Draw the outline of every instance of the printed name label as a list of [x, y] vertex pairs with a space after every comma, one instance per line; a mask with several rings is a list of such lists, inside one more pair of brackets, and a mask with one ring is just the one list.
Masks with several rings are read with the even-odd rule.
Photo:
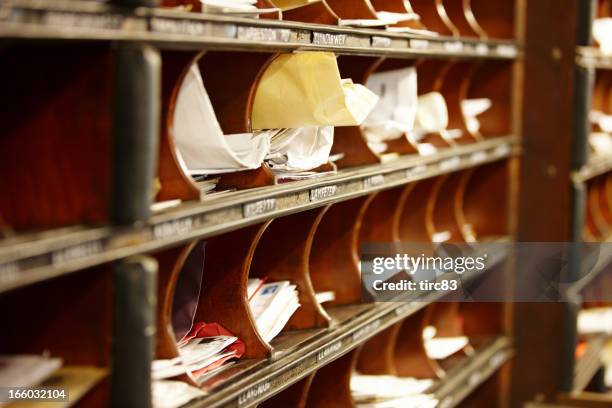
[[82, 13], [60, 12], [51, 11], [45, 13], [42, 19], [42, 23], [46, 25], [57, 25], [69, 27], [85, 27], [95, 29], [120, 29], [124, 18], [116, 14], [86, 14]]
[[329, 185], [331, 186], [326, 186], [310, 189], [310, 201], [317, 201], [331, 197], [332, 197], [336, 194], [337, 186], [335, 185]]
[[480, 43], [480, 44], [477, 45], [475, 50], [478, 55], [487, 55], [489, 52], [489, 47], [485, 44]]
[[313, 43], [319, 45], [343, 46], [346, 44], [347, 38], [347, 34], [336, 34], [315, 32], [313, 34]]
[[267, 213], [276, 210], [276, 199], [273, 198], [269, 198], [245, 204], [244, 203], [243, 210], [243, 217], [247, 218]]
[[445, 42], [444, 44], [444, 48], [447, 52], [454, 53], [459, 53], [463, 51], [463, 42], [454, 41], [452, 42]]
[[380, 174], [378, 175], [372, 176], [365, 178], [363, 182], [364, 186], [364, 188], [369, 188], [378, 186], [384, 184], [384, 175]]
[[262, 395], [271, 389], [271, 385], [270, 382], [266, 382], [255, 386], [249, 389], [240, 395], [238, 399], [238, 405], [242, 405]]
[[190, 218], [183, 218], [185, 219], [180, 219], [162, 223], [154, 226], [153, 231], [153, 236], [157, 239], [161, 239], [173, 236], [184, 234], [192, 230], [193, 224], [193, 220]]
[[56, 264], [82, 258], [102, 252], [102, 243], [99, 241], [94, 241], [86, 243], [77, 245], [59, 250], [52, 253], [52, 264]]
[[489, 360], [489, 365], [492, 367], [497, 367], [501, 365], [504, 362], [505, 358], [505, 354], [501, 352], [496, 354]]
[[439, 164], [439, 168], [443, 171], [450, 171], [455, 169], [459, 167], [461, 163], [461, 161], [459, 157], [453, 157], [441, 161]]
[[192, 20], [178, 20], [162, 18], [152, 18], [150, 21], [150, 31], [173, 34], [198, 35], [205, 35], [210, 28], [209, 24], [204, 22]]
[[352, 341], [354, 342], [358, 341], [363, 338], [375, 331], [379, 328], [381, 324], [380, 320], [375, 320], [355, 332], [352, 336]]
[[504, 144], [499, 146], [498, 146], [495, 148], [493, 152], [495, 156], [500, 157], [506, 156], [509, 155], [511, 150], [509, 145], [508, 144]]
[[287, 29], [279, 29], [263, 27], [248, 27], [238, 26], [237, 38], [254, 41], [274, 41], [289, 42], [291, 35], [291, 31]]
[[372, 39], [372, 47], [381, 48], [387, 48], [391, 47], [392, 43], [392, 42], [391, 38], [385, 37], [373, 36]]
[[498, 44], [496, 48], [496, 52], [498, 55], [511, 58], [516, 57], [517, 53], [517, 49], [514, 45]]
[[338, 341], [326, 347], [325, 348], [317, 353], [317, 362], [319, 362], [328, 358], [340, 351], [342, 345], [341, 341]]
[[416, 49], [421, 50], [429, 48], [429, 42], [428, 40], [418, 39], [411, 39], [410, 42], [410, 47]]
[[472, 153], [471, 157], [471, 161], [474, 163], [481, 163], [487, 160], [487, 154], [483, 151], [479, 151], [477, 152]]
[[410, 178], [426, 172], [428, 166], [424, 165], [417, 165], [417, 166], [407, 169], [405, 173], [406, 178]]
[[6, 281], [14, 279], [16, 279], [19, 272], [19, 267], [17, 263], [15, 262], [8, 262], [10, 263], [0, 264], [0, 281]]
[[478, 384], [479, 384], [482, 379], [482, 374], [479, 372], [474, 372], [469, 378], [468, 382], [472, 387]]

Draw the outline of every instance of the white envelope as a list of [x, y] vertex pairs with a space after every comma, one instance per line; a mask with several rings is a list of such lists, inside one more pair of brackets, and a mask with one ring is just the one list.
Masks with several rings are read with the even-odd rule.
[[441, 132], [447, 128], [449, 119], [446, 102], [442, 94], [438, 92], [429, 92], [418, 97], [418, 101], [415, 122], [415, 128], [416, 128], [426, 133], [432, 133]]
[[608, 55], [612, 54], [612, 18], [606, 17], [608, 18], [599, 18], [594, 20], [593, 25], [593, 36], [596, 41], [599, 45], [599, 49], [604, 55]]
[[276, 162], [272, 159], [271, 166], [272, 170], [293, 171], [307, 171], [318, 167], [328, 162], [334, 138], [334, 127], [318, 127], [312, 126], [296, 129], [285, 129], [281, 139], [276, 143], [273, 137], [270, 152], [270, 156], [280, 157], [282, 161]]
[[379, 142], [396, 139], [413, 130], [417, 109], [417, 73], [414, 67], [400, 69], [371, 74], [366, 85], [370, 90], [379, 96], [379, 101], [364, 122], [363, 127], [364, 133], [369, 142]]
[[204, 174], [258, 168], [269, 150], [270, 144], [269, 140], [271, 132], [224, 135], [216, 116], [211, 101], [207, 94], [198, 66], [194, 64], [190, 68], [180, 88], [176, 103], [173, 128], [177, 147], [186, 167], [190, 170], [202, 170]]

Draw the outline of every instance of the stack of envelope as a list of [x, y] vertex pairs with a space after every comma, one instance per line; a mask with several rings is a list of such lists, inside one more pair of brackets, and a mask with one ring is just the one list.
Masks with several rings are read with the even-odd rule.
[[427, 408], [437, 406], [438, 402], [434, 397], [426, 392], [433, 384], [433, 380], [429, 379], [419, 379], [407, 377], [398, 377], [387, 375], [363, 375], [355, 372], [351, 377], [351, 391], [357, 407], [362, 408], [383, 408], [410, 407]]
[[272, 282], [268, 283], [261, 279], [249, 279], [248, 290], [249, 305], [259, 333], [262, 338], [267, 342], [269, 342], [278, 335], [287, 323], [293, 314], [300, 306], [296, 286], [287, 281]]

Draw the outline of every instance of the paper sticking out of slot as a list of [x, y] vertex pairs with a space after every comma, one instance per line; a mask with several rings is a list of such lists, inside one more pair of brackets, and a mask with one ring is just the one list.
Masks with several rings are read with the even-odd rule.
[[425, 347], [428, 357], [435, 360], [442, 360], [447, 358], [465, 348], [469, 343], [469, 339], [464, 336], [460, 336], [456, 337], [436, 337], [425, 340]]
[[256, 7], [257, 0], [201, 0], [203, 13], [220, 14], [230, 14], [235, 16], [250, 17], [257, 17], [261, 14], [273, 13], [281, 11], [279, 9], [275, 8], [260, 9]]
[[376, 19], [341, 19], [338, 24], [342, 26], [365, 27], [377, 27], [396, 24], [405, 21], [412, 21], [419, 20], [420, 16], [415, 13], [401, 13], [382, 11], [376, 12]]
[[270, 147], [270, 135], [274, 132], [268, 132], [224, 135], [220, 125], [216, 117], [213, 106], [207, 93], [197, 64], [193, 64], [189, 69], [179, 90], [176, 103], [173, 127], [177, 147], [185, 167], [191, 171], [196, 171], [200, 174], [211, 174], [258, 168], [262, 162]]
[[438, 92], [431, 92], [419, 96], [417, 102], [417, 107], [415, 119], [415, 132], [424, 135], [428, 133], [439, 133], [447, 129], [449, 118], [446, 102], [442, 94]]
[[598, 125], [600, 129], [604, 132], [608, 133], [612, 133], [612, 115], [609, 115], [601, 111], [596, 110], [592, 110], [589, 114], [589, 120], [593, 125]]
[[608, 133], [598, 132], [594, 132], [589, 135], [588, 139], [589, 145], [596, 155], [601, 156], [605, 155], [612, 154], [612, 136]]
[[256, 323], [256, 326], [261, 337], [267, 342], [269, 342], [280, 333], [293, 314], [299, 307], [299, 300], [296, 286], [287, 281], [281, 281], [268, 283], [261, 285], [257, 282], [249, 283], [249, 287], [260, 287], [253, 294], [249, 302], [250, 309]]
[[152, 382], [152, 398], [153, 408], [178, 408], [197, 398], [201, 398], [207, 394], [200, 389], [181, 381], [163, 380], [156, 380]]
[[395, 399], [356, 404], [356, 408], [396, 408], [400, 407], [423, 408], [434, 408], [438, 406], [439, 401], [432, 395], [419, 394]]
[[417, 109], [417, 74], [414, 66], [402, 69], [374, 73], [370, 77], [366, 85], [373, 92], [379, 96], [379, 100], [370, 114], [363, 123], [362, 127], [368, 143], [372, 149], [378, 152], [386, 150], [385, 141], [397, 139], [413, 131]]
[[392, 26], [386, 28], [387, 31], [395, 33], [402, 33], [415, 34], [424, 37], [438, 37], [440, 34], [436, 32], [424, 29], [417, 29], [409, 27], [399, 26]]
[[333, 291], [326, 291], [324, 292], [319, 292], [315, 294], [315, 298], [319, 304], [330, 302], [335, 300], [335, 292]]
[[62, 360], [59, 358], [52, 358], [42, 355], [36, 355], [23, 354], [19, 355], [0, 355], [0, 384], [4, 387], [30, 387], [38, 385], [47, 379], [57, 370], [62, 366]]
[[273, 60], [260, 79], [255, 95], [251, 117], [253, 129], [298, 128], [308, 126], [346, 126], [361, 125], [376, 103], [379, 98], [363, 85], [355, 84], [349, 79], [341, 79], [335, 54], [328, 52], [297, 52], [290, 54], [282, 54]]
[[595, 40], [599, 45], [599, 48], [602, 54], [607, 55], [612, 55], [612, 18], [599, 18], [594, 20], [593, 25], [593, 36]]
[[328, 162], [334, 138], [334, 128], [330, 126], [321, 127], [313, 126], [294, 129], [284, 129], [272, 137], [270, 152], [266, 157], [266, 161], [273, 172], [299, 172], [314, 169]]
[[376, 400], [389, 399], [395, 399], [408, 396], [422, 394], [433, 385], [433, 379], [419, 379], [408, 377], [399, 377], [388, 375], [365, 375], [354, 373], [351, 377], [351, 390], [353, 397], [357, 403]]
[[468, 131], [472, 133], [477, 133], [480, 128], [480, 123], [477, 117], [492, 107], [492, 101], [488, 98], [479, 98], [477, 99], [466, 99], [461, 101], [461, 108], [462, 112]]
[[601, 333], [612, 334], [612, 308], [594, 308], [590, 309], [585, 309], [580, 311], [578, 315], [577, 325], [579, 333], [584, 335], [589, 334], [597, 334]]

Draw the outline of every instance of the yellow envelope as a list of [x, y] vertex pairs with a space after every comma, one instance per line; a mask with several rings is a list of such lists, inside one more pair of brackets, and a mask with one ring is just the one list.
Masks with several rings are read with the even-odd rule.
[[273, 61], [263, 74], [256, 90], [251, 118], [252, 129], [297, 128], [307, 126], [349, 126], [360, 125], [365, 119], [378, 101], [378, 96], [364, 86], [354, 83], [349, 79], [341, 80], [335, 54], [328, 52], [298, 52], [291, 54], [282, 54]]

